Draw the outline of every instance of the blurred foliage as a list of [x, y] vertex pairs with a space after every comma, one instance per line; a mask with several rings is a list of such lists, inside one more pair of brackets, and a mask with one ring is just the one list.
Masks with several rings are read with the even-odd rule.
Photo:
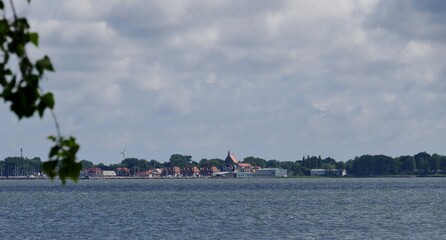
[[[54, 68], [49, 57], [45, 55], [41, 58], [34, 61], [27, 55], [27, 47], [31, 45], [38, 47], [39, 43], [39, 34], [31, 31], [27, 18], [17, 16], [14, 8], [13, 1], [9, 2], [12, 18], [7, 18], [9, 12], [5, 8], [4, 0], [0, 0], [0, 13], [2, 17], [0, 21], [0, 96], [6, 103], [10, 104], [10, 110], [20, 119], [32, 117], [37, 112], [42, 119], [45, 111], [54, 109], [55, 104], [54, 95], [50, 92], [41, 91], [40, 84], [43, 79], [46, 72], [53, 72]], [[49, 138], [54, 144], [49, 153], [49, 160], [43, 164], [43, 170], [51, 178], [59, 177], [64, 184], [67, 178], [77, 181], [81, 168], [81, 164], [76, 161], [76, 153], [79, 147], [74, 137], [65, 137], [61, 136], [59, 126], [53, 113], [53, 116], [57, 131], [57, 137], [51, 136]], [[18, 72], [13, 70], [18, 68]]]

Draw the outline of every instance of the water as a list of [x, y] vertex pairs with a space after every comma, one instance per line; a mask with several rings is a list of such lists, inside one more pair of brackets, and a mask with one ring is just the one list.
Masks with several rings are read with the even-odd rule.
[[62, 186], [57, 182], [41, 180], [0, 180], [0, 239], [445, 239], [446, 225], [444, 220], [446, 215], [446, 178], [347, 179], [325, 178], [312, 179], [205, 179], [127, 180], [87, 180]]

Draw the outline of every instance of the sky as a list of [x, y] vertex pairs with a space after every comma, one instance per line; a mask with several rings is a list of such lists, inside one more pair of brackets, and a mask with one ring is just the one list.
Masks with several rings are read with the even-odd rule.
[[[246, 1], [228, 0], [168, 0], [150, 1], [86, 0], [46, 1], [32, 0], [30, 6], [24, 1], [15, 1], [18, 14], [28, 18], [32, 29], [40, 34], [40, 47], [27, 50], [36, 58], [48, 54], [57, 72], [46, 75], [42, 88], [55, 94], [57, 115], [63, 135], [75, 135], [81, 147], [77, 158], [105, 164], [119, 163], [122, 159], [121, 151], [126, 147], [126, 156], [163, 162], [175, 153], [191, 155], [195, 161], [205, 158], [225, 158], [228, 150], [240, 159], [250, 156], [283, 161], [296, 161], [307, 155], [332, 157], [339, 161], [345, 161], [364, 154], [383, 154], [391, 156], [412, 155], [422, 151], [446, 155], [446, 67], [446, 2], [441, 0], [371, 1], [341, 0], [337, 1], [259, 0]], [[24, 156], [46, 159], [51, 142], [45, 137], [55, 134], [55, 126], [48, 111], [43, 119], [37, 117], [20, 121], [10, 112], [8, 104], [0, 104], [0, 159], [19, 155], [22, 147]]]

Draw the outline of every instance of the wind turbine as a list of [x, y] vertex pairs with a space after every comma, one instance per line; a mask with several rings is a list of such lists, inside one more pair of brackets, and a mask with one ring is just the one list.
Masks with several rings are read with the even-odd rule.
[[123, 151], [121, 153], [123, 156], [123, 160], [127, 159], [125, 157], [126, 151], [126, 147], [124, 147]]

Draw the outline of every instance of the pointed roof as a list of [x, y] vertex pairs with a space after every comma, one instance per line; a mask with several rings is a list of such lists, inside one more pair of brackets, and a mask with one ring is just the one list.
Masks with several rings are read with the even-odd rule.
[[231, 154], [229, 150], [228, 149], [228, 154], [225, 160], [226, 163], [236, 164], [240, 163], [239, 162], [235, 156], [236, 155]]

